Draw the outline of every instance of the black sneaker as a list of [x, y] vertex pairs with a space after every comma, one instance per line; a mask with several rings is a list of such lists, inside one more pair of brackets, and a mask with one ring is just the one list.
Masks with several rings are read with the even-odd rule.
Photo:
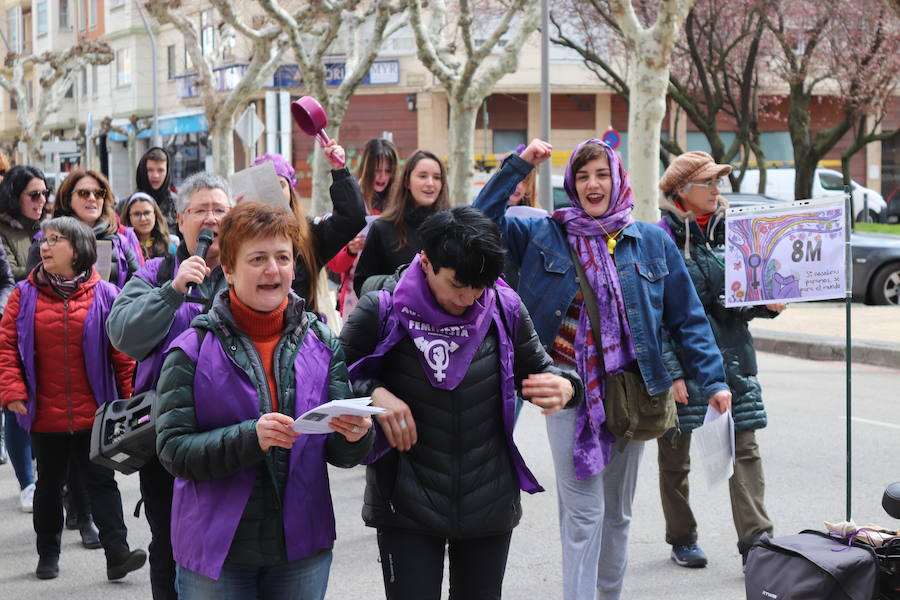
[[696, 542], [689, 545], [672, 545], [671, 559], [679, 566], [690, 568], [702, 568], [706, 566], [708, 562], [707, 557], [703, 551]]
[[121, 579], [131, 572], [140, 568], [145, 564], [147, 557], [146, 552], [140, 549], [135, 549], [114, 562], [109, 560], [107, 562], [107, 576], [109, 581]]
[[39, 561], [35, 573], [36, 577], [43, 580], [56, 578], [59, 573], [59, 568], [58, 563], [59, 559], [58, 555], [45, 555], [39, 557]]

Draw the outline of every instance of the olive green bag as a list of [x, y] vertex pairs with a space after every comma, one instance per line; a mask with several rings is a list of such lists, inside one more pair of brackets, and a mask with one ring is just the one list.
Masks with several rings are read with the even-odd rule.
[[[621, 441], [620, 452], [630, 440], [646, 441], [659, 438], [671, 428], [677, 426], [677, 412], [671, 389], [656, 395], [650, 395], [640, 374], [629, 371], [606, 376], [606, 392], [603, 400], [607, 429]], [[572, 251], [573, 260], [584, 299], [584, 303], [594, 335], [594, 339], [601, 361], [603, 356], [598, 307], [594, 291], [587, 281], [584, 270], [576, 254]]]

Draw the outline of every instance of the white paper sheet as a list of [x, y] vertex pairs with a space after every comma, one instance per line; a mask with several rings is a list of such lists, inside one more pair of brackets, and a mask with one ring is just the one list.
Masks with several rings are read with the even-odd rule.
[[370, 405], [371, 397], [363, 397], [330, 401], [308, 411], [295, 420], [293, 427], [295, 431], [306, 434], [324, 434], [333, 432], [328, 426], [332, 418], [340, 415], [367, 416], [383, 413], [385, 409]]
[[272, 163], [267, 161], [255, 166], [234, 173], [229, 179], [229, 183], [233, 199], [243, 195], [242, 202], [262, 202], [280, 208], [289, 209], [289, 204], [284, 197], [279, 180]]
[[543, 218], [548, 216], [547, 210], [535, 207], [531, 207], [526, 205], [514, 205], [506, 209], [505, 215], [520, 218]]
[[735, 446], [734, 441], [734, 423], [731, 411], [720, 413], [713, 407], [709, 406], [702, 426], [692, 431], [693, 445], [697, 450], [709, 487], [713, 488], [727, 481], [734, 473]]
[[111, 273], [112, 257], [113, 248], [111, 240], [97, 240], [96, 247], [97, 259], [95, 263], [95, 267], [100, 275], [101, 279], [108, 282]]

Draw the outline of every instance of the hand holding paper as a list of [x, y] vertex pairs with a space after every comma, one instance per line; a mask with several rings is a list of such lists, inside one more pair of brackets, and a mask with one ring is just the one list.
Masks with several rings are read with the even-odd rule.
[[734, 473], [735, 446], [734, 437], [734, 422], [730, 410], [720, 414], [714, 406], [709, 405], [707, 411], [703, 426], [693, 431], [692, 436], [700, 455], [700, 461], [703, 465], [708, 483], [711, 488], [728, 480]]
[[[306, 412], [293, 422], [293, 430], [298, 433], [313, 434], [324, 434], [336, 431], [343, 433], [344, 428], [348, 429], [352, 435], [365, 434], [364, 425], [350, 419], [340, 419], [334, 422], [335, 428], [329, 426], [336, 418], [344, 416], [359, 417], [367, 417], [384, 412], [384, 409], [370, 405], [371, 397], [363, 397], [330, 401]], [[351, 431], [353, 427], [359, 427], [361, 431], [355, 432]], [[366, 429], [372, 425], [370, 421]]]

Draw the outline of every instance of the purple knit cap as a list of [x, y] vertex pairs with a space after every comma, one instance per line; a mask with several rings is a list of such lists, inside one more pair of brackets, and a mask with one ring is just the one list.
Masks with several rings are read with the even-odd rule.
[[271, 162], [277, 175], [285, 178], [289, 180], [292, 187], [296, 187], [295, 170], [281, 155], [272, 153], [267, 153], [256, 158], [253, 163], [253, 167], [265, 162]]

